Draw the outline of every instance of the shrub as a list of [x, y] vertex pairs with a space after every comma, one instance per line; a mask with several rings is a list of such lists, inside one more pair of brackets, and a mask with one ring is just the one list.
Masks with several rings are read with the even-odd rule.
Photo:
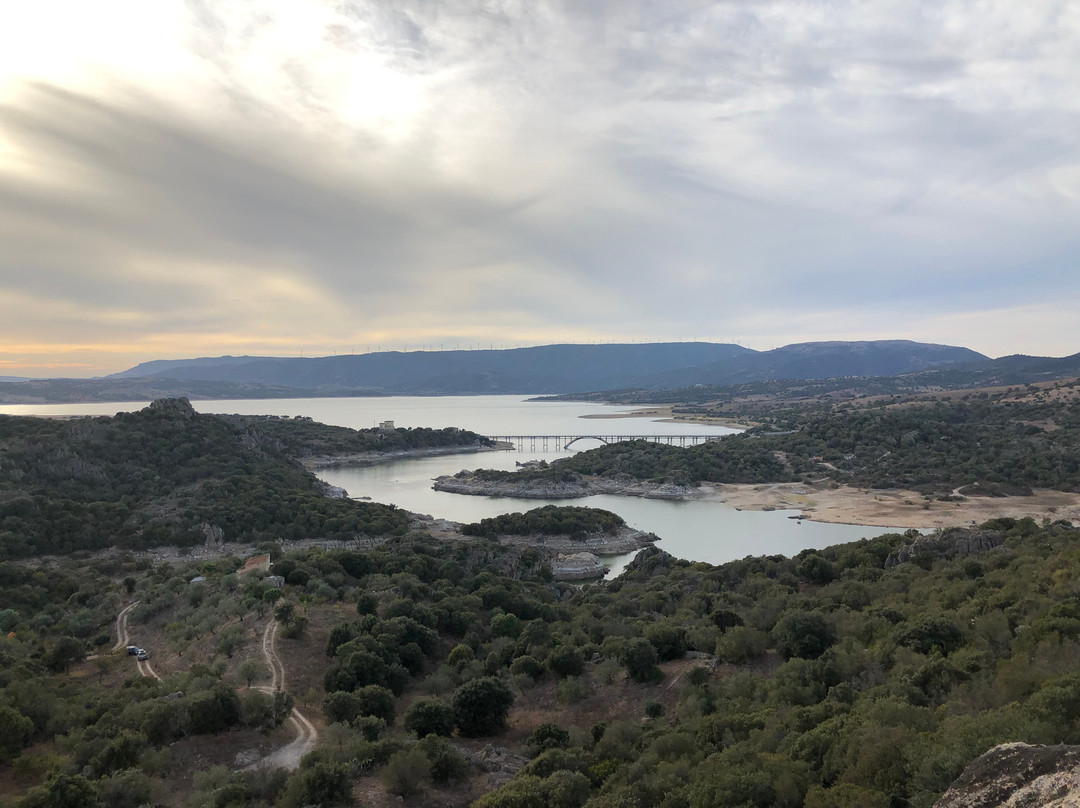
[[740, 625], [729, 629], [721, 636], [716, 645], [716, 656], [723, 662], [734, 664], [742, 664], [758, 657], [766, 651], [769, 643], [767, 634], [749, 627]]
[[360, 715], [360, 707], [359, 700], [355, 694], [343, 691], [336, 691], [329, 694], [324, 698], [322, 708], [328, 722], [348, 724]]
[[430, 775], [432, 780], [437, 783], [444, 783], [451, 780], [462, 780], [468, 773], [468, 760], [444, 738], [433, 735], [429, 735], [418, 742], [416, 748], [426, 756], [430, 765]]
[[547, 665], [550, 670], [560, 677], [579, 676], [584, 672], [584, 658], [576, 647], [569, 645], [561, 645], [553, 650], [547, 660]]
[[952, 621], [943, 617], [923, 617], [910, 626], [897, 632], [895, 639], [897, 643], [911, 648], [919, 653], [927, 654], [936, 648], [946, 655], [965, 644], [964, 635]]
[[511, 674], [528, 676], [532, 679], [536, 679], [542, 674], [544, 669], [540, 662], [531, 656], [525, 655], [516, 658], [511, 664], [510, 669]]
[[500, 637], [517, 638], [521, 632], [522, 626], [520, 618], [513, 614], [500, 614], [492, 617], [490, 627], [493, 636]]
[[395, 718], [395, 710], [394, 695], [389, 689], [376, 685], [370, 685], [359, 689], [354, 694], [359, 700], [359, 715], [374, 716], [383, 720], [389, 726], [393, 725]]
[[619, 657], [630, 678], [638, 682], [649, 683], [659, 682], [664, 676], [657, 665], [658, 657], [654, 646], [647, 640], [643, 638], [636, 638], [626, 643]]
[[428, 777], [431, 771], [431, 765], [426, 755], [417, 747], [411, 749], [399, 751], [392, 755], [380, 774], [383, 783], [391, 793], [402, 797], [409, 796], [416, 793], [420, 790], [422, 781]]
[[554, 723], [547, 722], [538, 726], [526, 741], [530, 752], [534, 757], [546, 751], [554, 749], [566, 749], [569, 745], [570, 739], [567, 731]]
[[473, 649], [469, 645], [457, 644], [451, 651], [446, 663], [457, 671], [474, 660], [475, 656]]
[[561, 704], [575, 704], [583, 700], [592, 694], [592, 688], [582, 679], [578, 677], [568, 677], [560, 682], [556, 689], [556, 699]]
[[344, 804], [351, 801], [351, 781], [347, 766], [318, 760], [299, 774], [301, 804], [327, 806]]
[[653, 646], [656, 650], [659, 660], [667, 661], [681, 658], [686, 652], [687, 648], [685, 631], [681, 628], [665, 623], [659, 623], [650, 627], [645, 633], [645, 637]]
[[454, 708], [443, 699], [432, 697], [417, 699], [405, 711], [403, 721], [405, 728], [416, 734], [418, 738], [423, 738], [429, 735], [448, 736], [452, 735], [455, 724], [455, 715]]
[[452, 700], [456, 724], [462, 735], [472, 737], [493, 734], [501, 730], [504, 726], [509, 709], [514, 699], [512, 691], [499, 679], [492, 677], [485, 677], [465, 683], [456, 690]]
[[786, 615], [777, 623], [772, 632], [772, 637], [778, 651], [786, 660], [795, 657], [807, 659], [816, 659], [836, 641], [835, 631], [822, 615], [808, 612], [794, 612]]

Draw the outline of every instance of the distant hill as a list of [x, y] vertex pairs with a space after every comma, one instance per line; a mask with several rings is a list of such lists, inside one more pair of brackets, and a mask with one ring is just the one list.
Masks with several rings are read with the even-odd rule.
[[379, 396], [383, 393], [358, 389], [336, 390], [328, 387], [316, 390], [228, 381], [182, 381], [168, 378], [146, 377], [142, 378], [78, 379], [36, 379], [8, 382], [0, 381], [0, 404], [30, 404], [76, 402], [148, 402], [156, 399], [184, 396], [194, 399], [266, 399], [335, 396]]
[[652, 389], [697, 384], [730, 384], [764, 379], [894, 375], [947, 365], [987, 361], [985, 356], [965, 348], [903, 341], [804, 343], [762, 352], [727, 343], [675, 343], [548, 346], [502, 350], [383, 353], [313, 358], [229, 357], [148, 362], [108, 378], [112, 380], [176, 380], [282, 386], [307, 390], [359, 388], [393, 394], [422, 394], [566, 393], [633, 388]]
[[684, 371], [673, 371], [656, 376], [647, 387], [652, 389], [702, 384], [725, 385], [780, 379], [821, 379], [856, 376], [865, 377], [891, 376], [962, 364], [987, 362], [989, 357], [966, 348], [898, 340], [860, 342], [818, 342], [794, 344], [764, 352], [756, 352]]
[[886, 376], [833, 376], [821, 378], [769, 378], [731, 383], [674, 383], [668, 387], [603, 390], [544, 397], [548, 400], [593, 401], [624, 405], [695, 404], [740, 401], [743, 405], [752, 402], [770, 409], [779, 400], [839, 400], [862, 396], [915, 395], [937, 391], [1003, 387], [1050, 382], [1080, 377], [1080, 353], [1066, 357], [1052, 358], [1015, 355], [997, 359], [945, 364], [929, 369]]

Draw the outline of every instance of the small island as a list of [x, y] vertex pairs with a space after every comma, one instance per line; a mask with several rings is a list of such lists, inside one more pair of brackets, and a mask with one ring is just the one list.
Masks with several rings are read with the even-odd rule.
[[652, 546], [659, 539], [655, 534], [633, 529], [617, 514], [603, 509], [550, 505], [526, 511], [506, 514], [459, 526], [462, 536], [487, 538], [505, 545], [530, 546], [546, 550], [555, 580], [578, 580], [601, 577], [608, 571], [599, 557], [632, 552]]

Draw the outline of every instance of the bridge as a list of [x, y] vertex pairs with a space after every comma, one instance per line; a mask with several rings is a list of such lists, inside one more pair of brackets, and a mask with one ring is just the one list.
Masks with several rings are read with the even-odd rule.
[[709, 434], [634, 435], [614, 434], [568, 435], [499, 435], [485, 436], [491, 441], [512, 444], [517, 451], [523, 451], [528, 447], [529, 451], [564, 451], [577, 441], [594, 440], [606, 444], [626, 441], [641, 440], [685, 447], [716, 440], [725, 436], [720, 434], [713, 433]]

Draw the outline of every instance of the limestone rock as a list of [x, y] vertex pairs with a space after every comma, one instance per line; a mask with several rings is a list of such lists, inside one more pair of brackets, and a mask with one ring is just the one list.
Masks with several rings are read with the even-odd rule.
[[473, 763], [483, 770], [492, 774], [495, 782], [507, 782], [528, 763], [528, 759], [513, 752], [509, 749], [488, 744], [478, 753], [471, 755], [467, 755]]
[[251, 766], [260, 760], [261, 756], [258, 750], [253, 748], [237, 753], [234, 760], [234, 767], [239, 769]]
[[1005, 536], [1001, 531], [974, 529], [950, 529], [926, 536], [920, 536], [911, 543], [890, 554], [884, 564], [888, 568], [909, 562], [914, 558], [925, 554], [935, 557], [951, 558], [960, 557], [988, 552], [1004, 544]]
[[997, 746], [973, 761], [933, 807], [938, 808], [1076, 808], [1080, 805], [1080, 746], [1045, 746], [1012, 743]]
[[602, 577], [608, 570], [599, 557], [589, 552], [580, 552], [567, 555], [561, 555], [552, 563], [551, 567], [553, 576], [556, 581], [582, 580]]
[[221, 527], [207, 523], [201, 523], [200, 528], [205, 538], [205, 545], [207, 549], [221, 548], [224, 542], [224, 533]]

